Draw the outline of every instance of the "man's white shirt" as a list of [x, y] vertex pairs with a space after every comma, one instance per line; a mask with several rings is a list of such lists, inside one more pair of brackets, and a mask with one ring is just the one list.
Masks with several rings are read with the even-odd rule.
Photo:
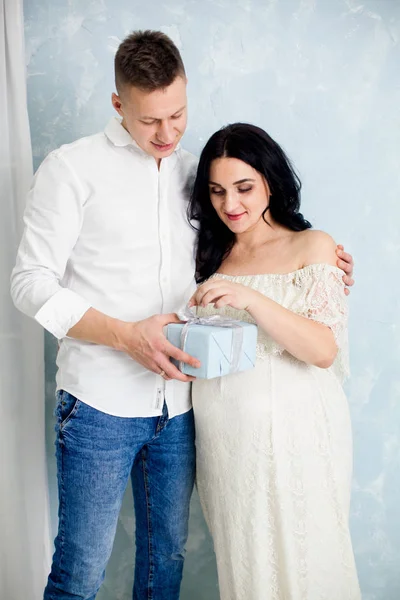
[[91, 306], [109, 316], [128, 321], [137, 321], [155, 314], [175, 312], [187, 301], [194, 288], [194, 248], [196, 235], [186, 219], [189, 192], [196, 171], [197, 159], [179, 147], [171, 156], [163, 159], [159, 171], [155, 159], [142, 151], [115, 117], [102, 133], [81, 139], [51, 152], [37, 171], [29, 194], [24, 218], [25, 228], [12, 277], [12, 295], [17, 308], [32, 317], [59, 339], [57, 389], [64, 389], [84, 402], [108, 414], [125, 417], [145, 417], [161, 415], [164, 394], [171, 418], [190, 409], [190, 385], [175, 380], [166, 382], [159, 376], [145, 369], [126, 354], [107, 347], [66, 337], [68, 330], [77, 323]]

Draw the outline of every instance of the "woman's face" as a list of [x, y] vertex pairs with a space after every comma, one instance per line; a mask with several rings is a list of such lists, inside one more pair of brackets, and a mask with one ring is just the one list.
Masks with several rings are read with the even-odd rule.
[[219, 217], [233, 233], [239, 234], [255, 228], [262, 220], [262, 215], [269, 203], [270, 190], [263, 176], [246, 163], [238, 159], [232, 158], [220, 158], [211, 162], [209, 180], [209, 190], [211, 202]]

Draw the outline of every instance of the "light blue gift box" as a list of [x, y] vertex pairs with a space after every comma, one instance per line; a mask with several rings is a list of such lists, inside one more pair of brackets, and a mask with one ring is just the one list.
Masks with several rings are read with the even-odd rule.
[[[201, 362], [201, 368], [192, 367], [186, 363], [181, 364], [174, 359], [170, 360], [185, 374], [199, 378], [209, 379], [226, 375], [235, 372], [245, 371], [254, 367], [256, 358], [257, 326], [246, 322], [236, 321], [242, 329], [243, 337], [236, 367], [232, 363], [234, 332], [234, 326], [225, 326], [197, 324], [190, 324], [188, 328], [184, 351]], [[181, 335], [184, 324], [168, 324], [166, 333], [167, 339], [175, 346], [181, 349]]]

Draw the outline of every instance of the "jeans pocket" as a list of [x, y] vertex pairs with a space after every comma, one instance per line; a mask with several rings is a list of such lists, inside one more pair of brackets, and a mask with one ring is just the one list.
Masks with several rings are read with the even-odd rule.
[[63, 390], [62, 390], [57, 393], [58, 402], [56, 411], [58, 423], [60, 428], [63, 428], [76, 414], [80, 404], [80, 401], [74, 396]]

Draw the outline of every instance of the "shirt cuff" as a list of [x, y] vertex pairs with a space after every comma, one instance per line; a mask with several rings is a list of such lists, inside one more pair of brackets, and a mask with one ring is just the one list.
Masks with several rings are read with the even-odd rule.
[[41, 308], [35, 316], [35, 320], [58, 339], [64, 338], [69, 330], [78, 322], [91, 306], [91, 304], [74, 292], [66, 288], [63, 288], [51, 297]]

